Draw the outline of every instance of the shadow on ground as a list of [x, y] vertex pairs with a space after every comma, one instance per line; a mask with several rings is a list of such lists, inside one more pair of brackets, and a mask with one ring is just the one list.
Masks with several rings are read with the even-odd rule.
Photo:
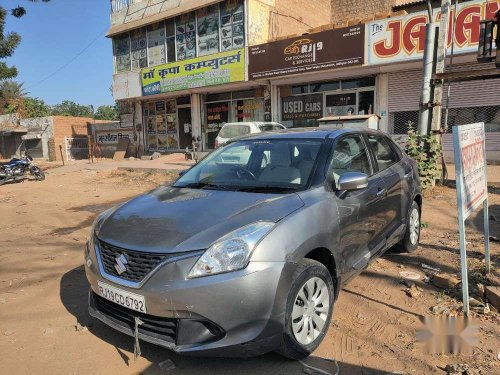
[[[285, 375], [304, 374], [305, 365], [297, 361], [289, 360], [275, 353], [271, 353], [258, 357], [245, 359], [197, 358], [180, 356], [168, 350], [145, 342], [141, 342], [142, 356], [152, 363], [142, 374], [163, 374], [167, 372], [161, 369], [159, 364], [170, 359], [176, 367], [167, 373], [188, 375], [225, 374], [257, 374], [261, 375], [268, 374]], [[87, 311], [88, 284], [82, 265], [64, 274], [60, 284], [60, 298], [67, 311], [74, 316], [81, 325], [88, 327], [91, 334], [113, 346], [127, 366], [134, 361], [133, 354], [133, 338], [116, 331], [90, 316]], [[311, 356], [302, 362], [306, 364], [327, 373], [334, 374], [373, 375], [386, 374], [387, 372], [361, 366], [338, 362], [332, 360]], [[322, 373], [311, 370], [311, 373]]]

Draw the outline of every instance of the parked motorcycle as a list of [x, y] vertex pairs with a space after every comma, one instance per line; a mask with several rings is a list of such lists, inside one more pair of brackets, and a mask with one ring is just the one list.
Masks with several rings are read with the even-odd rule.
[[29, 177], [28, 174], [32, 176], [36, 180], [40, 181], [45, 179], [45, 174], [40, 168], [33, 164], [33, 159], [29, 153], [25, 152], [24, 156], [20, 159], [14, 158], [6, 163], [0, 163], [0, 186], [7, 182], [14, 181], [18, 181], [26, 179]]

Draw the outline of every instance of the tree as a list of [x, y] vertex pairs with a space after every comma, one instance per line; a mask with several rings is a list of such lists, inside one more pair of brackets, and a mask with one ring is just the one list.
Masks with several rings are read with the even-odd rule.
[[66, 100], [61, 103], [52, 106], [51, 112], [52, 115], [61, 116], [88, 117], [93, 118], [93, 111], [89, 106], [81, 105], [72, 101]]
[[21, 117], [25, 117], [26, 113], [25, 106], [25, 99], [26, 93], [23, 87], [23, 83], [20, 84], [14, 81], [5, 80], [5, 81], [0, 82], [0, 111], [2, 114], [13, 113], [18, 113]]
[[118, 120], [118, 111], [116, 107], [116, 106], [107, 105], [103, 105], [99, 107], [98, 108], [95, 113], [95, 119], [104, 120]]
[[50, 106], [45, 103], [42, 99], [36, 98], [27, 97], [24, 101], [24, 105], [27, 118], [42, 117], [51, 116], [51, 110]]
[[[4, 59], [11, 56], [21, 41], [20, 35], [14, 32], [11, 32], [5, 35], [5, 20], [7, 15], [7, 11], [5, 8], [0, 6], [0, 59]], [[16, 67], [8, 67], [5, 62], [1, 61], [0, 64], [0, 80], [11, 79], [16, 77], [18, 73]], [[19, 6], [11, 10], [11, 13], [14, 17], [19, 18], [26, 14], [25, 7]], [[39, 0], [28, 0], [32, 2], [36, 2]], [[47, 2], [51, 0], [40, 0], [43, 2]]]

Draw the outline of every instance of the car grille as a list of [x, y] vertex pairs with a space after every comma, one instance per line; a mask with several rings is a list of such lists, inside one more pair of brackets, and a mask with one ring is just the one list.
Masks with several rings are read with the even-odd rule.
[[135, 317], [138, 317], [142, 322], [138, 329], [139, 333], [145, 335], [171, 343], [175, 343], [177, 336], [177, 327], [178, 319], [158, 317], [130, 310], [126, 308], [107, 300], [92, 292], [95, 307], [99, 312], [118, 324], [133, 330], [135, 329]]
[[[133, 282], [139, 282], [164, 260], [169, 256], [167, 254], [149, 253], [132, 251], [113, 246], [98, 240], [98, 243], [100, 256], [105, 272], [110, 275], [118, 277]], [[120, 274], [116, 270], [115, 265], [117, 265], [117, 258], [123, 254], [127, 258], [126, 271]]]

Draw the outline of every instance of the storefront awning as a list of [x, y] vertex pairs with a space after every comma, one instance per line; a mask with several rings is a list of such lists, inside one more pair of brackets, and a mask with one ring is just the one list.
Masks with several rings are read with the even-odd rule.
[[[161, 10], [156, 14], [149, 15], [121, 24], [113, 26], [109, 29], [106, 35], [108, 38], [124, 32], [132, 30], [169, 18], [185, 13], [210, 5], [220, 2], [222, 0], [180, 0], [178, 6], [163, 11]], [[145, 13], [144, 8], [140, 13]], [[125, 17], [129, 17], [127, 14]]]

